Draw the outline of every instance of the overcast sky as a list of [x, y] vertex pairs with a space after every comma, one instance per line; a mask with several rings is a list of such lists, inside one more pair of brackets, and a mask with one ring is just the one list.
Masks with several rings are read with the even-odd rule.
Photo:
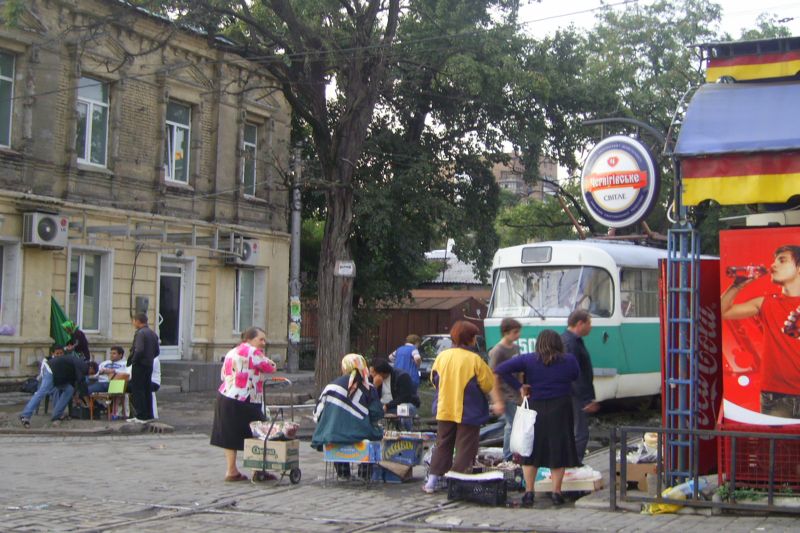
[[[528, 32], [536, 37], [550, 34], [560, 27], [573, 23], [579, 27], [592, 27], [598, 9], [603, 5], [623, 4], [621, 0], [543, 0], [539, 3], [523, 0], [524, 5], [521, 10], [520, 22], [525, 23]], [[793, 19], [786, 23], [794, 36], [800, 36], [800, 1], [774, 0], [716, 0], [723, 10], [721, 29], [728, 32], [735, 38], [739, 36], [742, 28], [755, 26], [754, 22], [761, 13], [766, 12], [781, 18]], [[641, 5], [651, 4], [653, 0], [638, 0]]]

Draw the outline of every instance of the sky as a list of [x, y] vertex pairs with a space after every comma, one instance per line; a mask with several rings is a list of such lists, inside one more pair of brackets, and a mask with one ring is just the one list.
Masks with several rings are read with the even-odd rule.
[[[528, 34], [534, 37], [541, 37], [552, 34], [558, 29], [567, 26], [571, 23], [578, 27], [590, 28], [594, 24], [597, 13], [603, 5], [619, 5], [618, 9], [624, 9], [624, 0], [542, 0], [538, 2], [531, 0], [522, 0], [519, 21], [523, 24]], [[800, 0], [791, 1], [785, 0], [715, 0], [722, 8], [721, 30], [730, 34], [735, 38], [739, 37], [743, 28], [754, 28], [756, 20], [760, 14], [765, 12], [774, 15], [779, 19], [785, 18], [790, 19], [786, 24], [793, 36], [800, 36]], [[558, 177], [563, 179], [567, 174], [567, 170], [559, 166]], [[637, 0], [640, 5], [650, 5], [654, 0]]]
[[[598, 8], [604, 5], [623, 4], [622, 0], [543, 0], [538, 3], [528, 0], [523, 0], [520, 16], [520, 22], [525, 23], [529, 34], [539, 37], [552, 33], [560, 27], [573, 23], [578, 27], [592, 27]], [[786, 24], [794, 36], [800, 36], [800, 1], [776, 0], [715, 0], [723, 9], [721, 29], [736, 37], [740, 35], [742, 28], [755, 26], [754, 22], [761, 13], [765, 12], [776, 15], [778, 19], [786, 18], [791, 20]], [[652, 4], [652, 0], [639, 0], [640, 5]]]

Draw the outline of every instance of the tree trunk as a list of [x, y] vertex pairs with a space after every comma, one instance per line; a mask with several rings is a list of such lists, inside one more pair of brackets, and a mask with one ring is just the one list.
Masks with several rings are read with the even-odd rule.
[[333, 379], [341, 374], [341, 359], [349, 352], [350, 334], [353, 300], [353, 278], [335, 277], [336, 260], [351, 260], [349, 237], [352, 227], [352, 206], [353, 196], [350, 187], [336, 187], [328, 193], [326, 224], [322, 241], [318, 274], [318, 323], [317, 354], [315, 374], [315, 383], [318, 392]]

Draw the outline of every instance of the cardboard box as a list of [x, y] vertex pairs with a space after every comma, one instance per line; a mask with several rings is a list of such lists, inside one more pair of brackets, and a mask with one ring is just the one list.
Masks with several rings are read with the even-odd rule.
[[372, 441], [364, 440], [359, 442], [351, 444], [338, 444], [330, 443], [324, 445], [324, 454], [323, 461], [328, 462], [368, 463], [376, 463], [380, 461], [381, 453], [381, 441]]
[[[603, 482], [602, 477], [598, 479], [576, 480], [564, 480], [562, 483], [562, 492], [591, 492], [599, 490], [603, 488]], [[553, 484], [551, 479], [546, 479], [535, 482], [534, 488], [535, 492], [552, 492], [553, 488]]]
[[[655, 478], [657, 471], [657, 467], [656, 463], [626, 463], [626, 480], [629, 484], [633, 483], [637, 485], [639, 491], [648, 492], [647, 476], [648, 474]], [[615, 469], [616, 471], [617, 484], [621, 484], [621, 466], [618, 462]]]
[[423, 451], [423, 440], [410, 438], [400, 438], [396, 439], [384, 439], [382, 442], [382, 452], [381, 456], [383, 461], [398, 463], [411, 466], [421, 464]]
[[273, 470], [281, 471], [299, 467], [299, 440], [279, 441], [267, 440], [266, 457], [266, 466], [264, 463], [264, 443], [263, 439], [252, 439], [245, 439], [243, 454], [243, 465], [245, 468]]
[[385, 483], [391, 483], [398, 484], [412, 479], [413, 475], [413, 467], [395, 463], [386, 462], [382, 462], [375, 466], [372, 473], [372, 481], [381, 481]]

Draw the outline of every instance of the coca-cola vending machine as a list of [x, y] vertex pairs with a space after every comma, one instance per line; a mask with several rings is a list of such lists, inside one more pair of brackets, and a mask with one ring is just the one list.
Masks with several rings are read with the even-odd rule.
[[723, 420], [752, 425], [788, 426], [800, 423], [800, 325], [800, 227], [767, 227], [727, 230], [720, 233], [720, 306], [722, 319], [724, 386]]
[[[719, 259], [701, 259], [699, 275], [700, 288], [697, 330], [697, 343], [696, 350], [698, 370], [697, 409], [697, 429], [715, 430], [722, 403], [722, 340], [718, 288], [719, 284]], [[661, 294], [662, 367], [662, 419], [666, 425], [666, 410], [666, 331], [666, 261], [662, 261], [660, 290]], [[704, 475], [717, 471], [717, 439], [712, 437], [702, 437], [699, 446], [699, 474]]]

